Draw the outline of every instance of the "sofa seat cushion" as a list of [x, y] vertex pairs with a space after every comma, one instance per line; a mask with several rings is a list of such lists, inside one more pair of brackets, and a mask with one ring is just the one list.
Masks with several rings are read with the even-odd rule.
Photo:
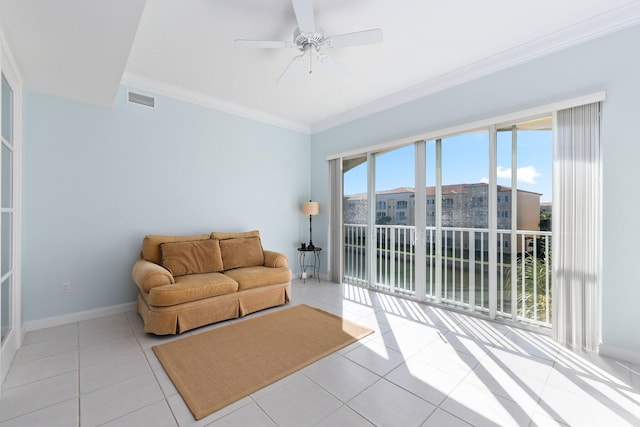
[[259, 287], [284, 283], [291, 281], [292, 275], [291, 270], [287, 267], [272, 268], [261, 266], [250, 266], [227, 271], [224, 274], [234, 280], [238, 283], [238, 290], [250, 289]]
[[148, 304], [154, 306], [170, 306], [225, 294], [233, 293], [237, 291], [239, 287], [238, 283], [232, 278], [220, 273], [205, 273], [203, 274], [194, 274], [182, 276], [175, 278], [175, 284], [159, 286], [152, 289], [149, 293], [148, 300]]

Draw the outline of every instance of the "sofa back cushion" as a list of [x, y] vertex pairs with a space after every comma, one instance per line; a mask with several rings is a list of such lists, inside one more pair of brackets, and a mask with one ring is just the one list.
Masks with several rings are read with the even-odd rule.
[[211, 273], [223, 271], [223, 263], [219, 241], [218, 239], [200, 240], [176, 242], [166, 242], [160, 244], [161, 254], [161, 265], [171, 272], [173, 276], [180, 276], [189, 274], [206, 273]]
[[227, 233], [215, 232], [211, 233], [211, 237], [220, 240], [220, 245], [224, 267], [225, 271], [237, 268], [253, 266], [263, 266], [265, 261], [263, 249], [261, 244], [260, 235], [258, 230], [239, 233]]
[[143, 239], [142, 250], [142, 257], [146, 260], [157, 264], [161, 264], [162, 255], [161, 253], [160, 244], [170, 242], [182, 242], [200, 240], [208, 239], [211, 235], [207, 234], [198, 234], [200, 235], [180, 236], [156, 235], [148, 235]]

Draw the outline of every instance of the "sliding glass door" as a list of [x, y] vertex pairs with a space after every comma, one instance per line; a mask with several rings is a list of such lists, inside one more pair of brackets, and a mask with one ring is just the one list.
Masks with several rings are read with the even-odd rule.
[[539, 119], [501, 125], [404, 146], [361, 156], [357, 167], [348, 167], [344, 160], [343, 224], [344, 240], [344, 282], [364, 285], [387, 292], [485, 314], [491, 317], [501, 317], [550, 327], [551, 279], [550, 244], [551, 240], [551, 117]]
[[[458, 135], [436, 140], [433, 160], [435, 168], [435, 186], [428, 189], [429, 196], [427, 200], [428, 214], [438, 250], [434, 260], [436, 274], [431, 278], [436, 282], [427, 284], [429, 289], [435, 288], [432, 297], [436, 301], [466, 309], [488, 308], [487, 244], [488, 234], [489, 137], [486, 130]], [[427, 163], [427, 174], [430, 169]]]
[[552, 147], [551, 116], [504, 126], [497, 128], [497, 194], [495, 208], [497, 216], [498, 301], [497, 310], [499, 314], [517, 320], [526, 319], [529, 323], [551, 325], [551, 299], [552, 277], [551, 247], [552, 237], [551, 227], [552, 209]]
[[368, 286], [369, 272], [367, 258], [367, 252], [369, 205], [367, 198], [368, 176], [368, 168], [367, 155], [342, 160], [343, 180], [343, 213], [342, 217], [343, 231], [343, 279], [350, 283]]
[[396, 293], [411, 295], [415, 294], [415, 236], [416, 232], [415, 221], [415, 153], [414, 146], [410, 145], [382, 153], [376, 153], [375, 158], [375, 234], [376, 254], [375, 273], [373, 285], [378, 288]]

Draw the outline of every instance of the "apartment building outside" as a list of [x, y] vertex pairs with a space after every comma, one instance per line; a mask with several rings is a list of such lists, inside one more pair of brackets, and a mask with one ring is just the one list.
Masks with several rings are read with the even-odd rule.
[[[475, 228], [484, 229], [488, 228], [488, 183], [483, 183], [442, 185], [442, 227], [447, 228]], [[410, 187], [402, 187], [376, 192], [376, 225], [402, 225], [411, 226], [415, 225], [415, 189]], [[540, 193], [517, 189], [516, 214], [517, 230], [540, 231]], [[344, 224], [367, 224], [368, 201], [366, 193], [351, 195], [345, 195], [343, 202]], [[497, 228], [507, 230], [511, 228], [514, 215], [512, 200], [512, 188], [498, 185], [497, 190]], [[435, 186], [426, 187], [426, 227], [435, 227], [436, 209]], [[479, 238], [476, 242], [476, 250], [487, 248], [488, 242]], [[501, 242], [505, 251], [510, 252], [508, 239]]]

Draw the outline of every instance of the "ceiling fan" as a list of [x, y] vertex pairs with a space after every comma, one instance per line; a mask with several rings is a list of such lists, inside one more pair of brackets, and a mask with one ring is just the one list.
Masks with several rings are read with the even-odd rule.
[[312, 73], [312, 64], [314, 59], [339, 81], [346, 84], [351, 80], [350, 74], [332, 58], [322, 51], [326, 48], [338, 48], [381, 43], [383, 39], [382, 29], [374, 29], [331, 36], [325, 38], [320, 28], [315, 25], [315, 21], [312, 0], [292, 0], [294, 10], [298, 26], [294, 32], [293, 42], [281, 41], [236, 39], [234, 44], [239, 47], [260, 48], [296, 48], [303, 53], [293, 58], [278, 80], [276, 84], [286, 84], [305, 61], [305, 56], [309, 57], [309, 73]]

